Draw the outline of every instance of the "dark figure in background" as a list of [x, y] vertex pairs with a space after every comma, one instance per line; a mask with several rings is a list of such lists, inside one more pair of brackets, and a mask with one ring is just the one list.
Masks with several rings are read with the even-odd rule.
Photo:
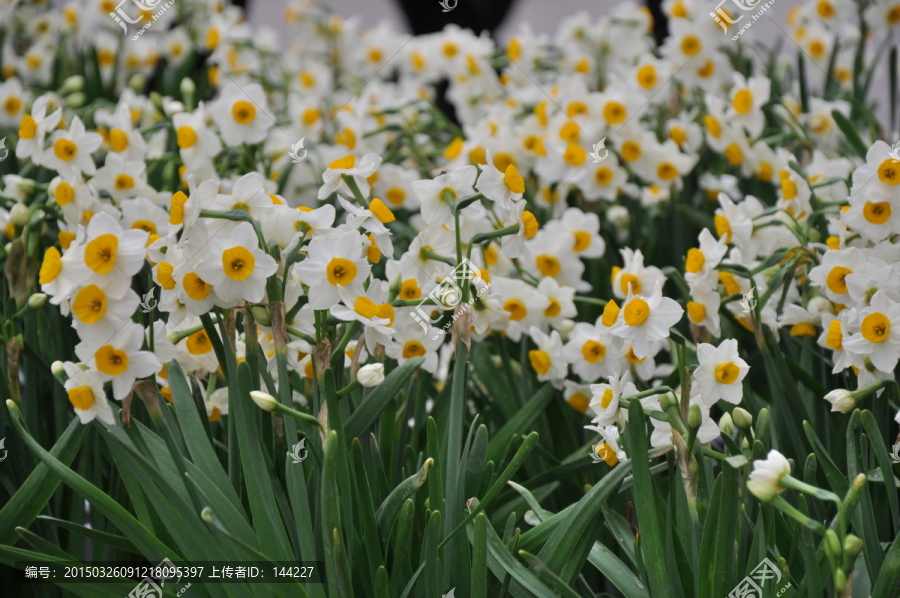
[[[447, 5], [452, 7], [456, 1], [456, 7], [448, 12], [442, 12], [439, 0], [396, 0], [404, 12], [411, 31], [417, 35], [440, 31], [447, 23], [455, 23], [461, 27], [471, 29], [477, 33], [486, 30], [493, 34], [509, 12], [516, 0], [444, 0]], [[667, 22], [661, 10], [661, 0], [645, 0], [654, 18], [654, 34], [658, 44], [668, 35]], [[585, 0], [586, 6], [591, 2], [613, 2], [617, 0]], [[547, 2], [553, 0], [541, 0]]]

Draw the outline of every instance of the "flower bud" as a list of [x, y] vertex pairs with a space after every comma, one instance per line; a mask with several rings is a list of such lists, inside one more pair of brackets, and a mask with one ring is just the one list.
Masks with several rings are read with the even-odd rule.
[[746, 485], [747, 489], [759, 500], [765, 502], [770, 502], [777, 494], [777, 490], [772, 485], [753, 480], [749, 480]]
[[17, 177], [14, 180], [14, 184], [16, 188], [28, 195], [35, 191], [36, 187], [36, 183], [33, 179]]
[[79, 75], [74, 75], [66, 79], [61, 89], [62, 95], [81, 91], [84, 87], [84, 78]]
[[254, 319], [260, 324], [264, 326], [268, 326], [271, 325], [271, 318], [267, 310], [263, 307], [258, 305], [250, 306], [250, 311]]
[[273, 396], [261, 391], [251, 391], [250, 395], [255, 404], [263, 410], [270, 413], [276, 409], [278, 402]]
[[823, 313], [833, 313], [834, 305], [830, 300], [823, 296], [819, 296], [811, 299], [807, 305], [807, 309], [811, 315], [816, 315]]
[[837, 535], [835, 531], [831, 529], [827, 529], [825, 535], [824, 542], [823, 542], [826, 554], [831, 562], [839, 562], [842, 555], [842, 548]]
[[84, 93], [80, 92], [75, 92], [67, 97], [65, 100], [65, 106], [71, 108], [76, 109], [84, 106], [86, 101], [86, 97]]
[[147, 78], [143, 74], [137, 73], [130, 78], [128, 82], [128, 86], [137, 93], [142, 93], [147, 83]]
[[65, 371], [64, 366], [62, 361], [54, 361], [51, 365], [51, 372], [55, 379], [56, 378], [59, 383], [64, 385], [67, 380], [68, 380], [68, 376]]
[[181, 80], [180, 86], [180, 91], [183, 97], [186, 99], [193, 96], [196, 91], [196, 86], [193, 80], [186, 77]]
[[606, 215], [608, 221], [612, 223], [616, 227], [623, 227], [627, 226], [630, 220], [630, 213], [626, 207], [618, 205], [614, 205], [609, 208]]
[[31, 217], [31, 211], [25, 204], [16, 202], [12, 207], [9, 214], [9, 223], [16, 227], [22, 227], [27, 225]]
[[734, 426], [733, 421], [731, 417], [727, 412], [719, 419], [719, 429], [722, 435], [731, 437], [734, 432]]
[[688, 413], [687, 422], [690, 429], [694, 430], [699, 429], [703, 422], [702, 413], [700, 409], [700, 406], [695, 404], [691, 406]]
[[180, 113], [185, 111], [185, 107], [183, 103], [178, 101], [165, 101], [163, 106], [166, 116], [170, 117], [175, 114]]
[[824, 398], [827, 401], [832, 404], [832, 412], [846, 413], [852, 410], [855, 406], [856, 402], [851, 391], [844, 389], [835, 389], [827, 394]]
[[844, 546], [844, 551], [851, 561], [852, 562], [863, 548], [863, 542], [857, 535], [849, 534], [845, 537]]
[[363, 387], [373, 387], [381, 384], [384, 380], [384, 365], [380, 363], [373, 363], [361, 367], [357, 373], [357, 380]]
[[742, 430], [747, 430], [753, 425], [753, 416], [743, 408], [737, 407], [732, 411], [732, 418], [735, 425]]
[[47, 295], [43, 293], [34, 293], [29, 297], [28, 302], [28, 307], [31, 309], [38, 309], [44, 305], [47, 299]]
[[670, 407], [677, 406], [678, 402], [673, 393], [669, 392], [664, 394], [660, 396], [660, 407], [662, 411], [666, 411]]

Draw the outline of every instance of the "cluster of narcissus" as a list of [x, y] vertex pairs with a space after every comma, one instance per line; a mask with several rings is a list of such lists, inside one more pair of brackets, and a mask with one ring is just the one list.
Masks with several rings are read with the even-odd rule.
[[[181, 0], [137, 40], [124, 39], [104, 2], [69, 2], [62, 10], [41, 12], [26, 1], [9, 18], [21, 28], [3, 38], [0, 115], [18, 174], [5, 175], [1, 216], [8, 260], [36, 258], [39, 290], [70, 319], [78, 335], [75, 357], [56, 369], [80, 421], [115, 421], [112, 406], [129, 398], [136, 384], [151, 381], [168, 397], [167, 364], [174, 360], [199, 382], [212, 421], [228, 414], [228, 390], [211, 330], [229, 330], [239, 362], [251, 345], [266, 353], [268, 388], [286, 385], [302, 407], [329, 355], [345, 353], [345, 365], [368, 387], [383, 380], [381, 365], [423, 357], [422, 366], [443, 389], [457, 344], [507, 339], [522, 346], [522, 365], [558, 389], [571, 407], [590, 416], [603, 441], [596, 448], [610, 466], [629, 458], [619, 440], [634, 399], [653, 417], [652, 447], [667, 448], [689, 433], [704, 444], [749, 423], [741, 404], [750, 367], [738, 338], [762, 337], [764, 327], [791, 337], [817, 337], [824, 361], [859, 391], [837, 390], [826, 396], [843, 413], [894, 376], [900, 348], [900, 162], [884, 140], [864, 141], [848, 120], [870, 112], [844, 98], [854, 86], [854, 61], [866, 69], [875, 60], [869, 45], [835, 42], [855, 5], [842, 1], [809, 3], [791, 12], [791, 33], [809, 56], [809, 82], [787, 75], [779, 63], [741, 57], [699, 0], [666, 0], [672, 34], [660, 48], [653, 47], [649, 12], [627, 1], [617, 4], [610, 19], [565, 18], [553, 41], [524, 28], [499, 49], [490, 38], [454, 27], [404, 41], [385, 24], [366, 31], [307, 2], [290, 2], [285, 17], [297, 35], [280, 41], [274, 32], [246, 24], [239, 9], [215, 1]], [[641, 227], [677, 202], [705, 225], [678, 268], [647, 265]], [[865, 7], [876, 37], [889, 35], [900, 11], [879, 0]], [[88, 70], [53, 91], [58, 48]], [[168, 74], [189, 70], [200, 55], [207, 62], [189, 78], [156, 75], [163, 91], [144, 95], [148, 79], [163, 60]], [[433, 108], [435, 84], [444, 79], [460, 127]], [[687, 376], [676, 364], [687, 351], [697, 365]], [[278, 348], [286, 352], [287, 374], [278, 366]], [[687, 423], [671, 414], [679, 402]], [[17, 242], [40, 256], [13, 251]]]
[[[686, 315], [699, 342], [689, 404], [699, 406], [701, 442], [719, 436], [709, 409], [720, 401], [738, 405], [748, 367], [721, 314], [752, 330], [754, 325], [787, 328], [792, 336], [819, 336], [819, 345], [831, 350], [835, 372], [851, 368], [861, 387], [891, 376], [900, 354], [900, 256], [892, 238], [900, 232], [900, 167], [883, 141], [875, 141], [863, 160], [840, 156], [842, 136], [832, 113], [850, 111], [847, 102], [810, 98], [807, 113], [790, 92], [774, 98], [766, 73], [736, 70], [722, 46], [717, 27], [692, 1], [668, 3], [674, 33], [656, 53], [649, 40], [649, 13], [627, 2], [616, 7], [613, 18], [593, 25], [579, 15], [563, 21], [553, 45], [524, 29], [500, 52], [491, 40], [454, 27], [402, 44], [386, 25], [366, 31], [303, 3], [291, 3], [286, 16], [305, 41], [280, 48], [271, 31], [250, 29], [237, 9], [214, 2], [178, 3], [209, 18], [169, 30], [159, 26], [134, 42], [115, 44], [117, 25], [90, 3], [74, 3], [32, 21], [28, 4], [12, 17], [31, 24], [21, 35], [33, 45], [24, 53], [5, 44], [0, 124], [14, 127], [15, 155], [24, 172], [50, 171], [53, 179], [42, 185], [16, 174], [4, 178], [6, 197], [22, 202], [3, 212], [8, 240], [42, 231], [34, 219], [58, 229], [58, 241], [45, 249], [38, 274], [41, 289], [78, 331], [77, 364], [65, 363], [69, 399], [82, 421], [114, 419], [103, 386], [110, 381], [113, 400], [125, 400], [137, 380], [154, 377], [166, 394], [166, 363], [172, 359], [201, 379], [219, 366], [202, 318], [222, 319], [233, 308], [252, 312], [262, 347], [274, 356], [269, 302], [284, 302], [290, 372], [314, 379], [313, 347], [330, 326], [341, 325], [347, 365], [424, 356], [424, 367], [443, 385], [452, 353], [435, 300], [465, 254], [475, 266], [463, 283], [464, 336], [479, 341], [494, 334], [529, 344], [528, 359], [538, 378], [563, 389], [570, 406], [589, 414], [608, 447], [608, 463], [627, 457], [615, 441], [627, 417], [620, 400], [671, 374], [669, 331]], [[685, 191], [685, 177], [720, 206], [686, 257], [683, 280], [690, 292], [683, 304], [665, 295], [667, 275], [645, 262], [641, 249], [620, 248], [621, 265], [612, 267], [608, 302], [593, 295], [584, 265], [605, 255], [600, 213], [617, 239], [627, 240], [631, 207], [651, 211]], [[85, 107], [81, 79], [33, 98], [31, 90], [49, 84], [47, 51], [56, 43], [97, 49], [100, 83], [116, 92], [116, 102], [97, 100]], [[179, 99], [135, 93], [161, 58], [173, 69], [198, 49], [208, 53], [208, 99], [196, 102], [196, 84], [183, 80]], [[815, 147], [801, 168], [794, 153], [762, 134], [774, 125], [794, 126]], [[429, 108], [433, 83], [446, 77], [461, 131]], [[211, 383], [206, 398], [211, 418], [227, 413], [227, 391]], [[791, 17], [825, 31], [840, 19], [802, 9]], [[606, 304], [596, 322], [579, 321], [578, 302]], [[742, 310], [734, 299], [751, 291], [766, 299], [757, 311]], [[152, 272], [152, 311], [132, 281]], [[654, 447], [672, 444], [670, 424], [655, 420]], [[303, 137], [306, 157], [297, 164], [286, 150]], [[829, 236], [823, 245], [809, 223], [826, 218]], [[774, 201], [767, 203], [742, 191], [750, 180]], [[724, 156], [721, 165], [705, 171], [700, 155]], [[659, 394], [640, 399], [647, 409], [660, 410]], [[246, 329], [236, 339], [237, 356], [243, 357]]]

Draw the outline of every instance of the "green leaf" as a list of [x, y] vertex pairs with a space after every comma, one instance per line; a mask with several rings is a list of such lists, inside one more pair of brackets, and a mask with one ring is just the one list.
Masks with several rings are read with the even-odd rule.
[[869, 438], [872, 448], [881, 470], [886, 491], [895, 535], [900, 533], [900, 507], [898, 507], [898, 501], [896, 485], [896, 479], [891, 468], [891, 457], [887, 450], [887, 445], [878, 429], [876, 421], [872, 413], [868, 410], [863, 410], [861, 416], [861, 422], [866, 434]]
[[832, 110], [832, 116], [838, 126], [844, 134], [851, 148], [859, 158], [865, 161], [868, 147], [861, 138], [857, 129], [843, 113], [836, 109]]
[[[18, 537], [15, 531], [16, 526], [28, 527], [43, 509], [57, 488], [61, 480], [47, 465], [41, 462], [0, 510], [0, 543], [13, 544]], [[78, 452], [89, 428], [81, 424], [77, 417], [72, 419], [66, 429], [54, 445], [49, 454], [56, 459], [64, 466], [68, 466]]]
[[442, 594], [441, 581], [441, 577], [438, 573], [441, 569], [441, 565], [438, 554], [438, 543], [440, 539], [442, 519], [440, 510], [431, 511], [431, 515], [428, 521], [422, 548], [422, 561], [425, 566], [425, 570], [431, 573], [425, 577], [424, 597], [429, 598], [441, 598]]
[[716, 598], [726, 595], [735, 584], [736, 540], [741, 509], [740, 490], [740, 471], [727, 463], [722, 466], [722, 472], [716, 481], [703, 529], [699, 557], [699, 585], [701, 598]]
[[363, 540], [370, 572], [373, 582], [377, 580], [377, 572], [384, 569], [384, 561], [371, 493], [364, 464], [361, 445], [358, 438], [354, 438], [351, 447], [356, 495], [355, 502], [360, 523]]
[[471, 581], [472, 598], [487, 598], [487, 527], [488, 523], [486, 514], [482, 512], [478, 514], [475, 520], [475, 525], [474, 538], [472, 547], [473, 551]]
[[875, 582], [874, 587], [872, 591], [871, 598], [895, 598], [900, 595], [900, 534], [895, 538], [883, 561], [880, 574]]
[[587, 560], [627, 598], [649, 598], [646, 587], [638, 578], [627, 565], [605, 546], [599, 542], [595, 541]]
[[638, 516], [638, 524], [641, 535], [641, 555], [646, 568], [651, 594], [655, 598], [669, 598], [673, 596], [671, 583], [669, 579], [665, 549], [665, 539], [648, 460], [638, 457], [646, 454], [648, 447], [646, 428], [646, 420], [640, 401], [632, 401], [629, 410], [629, 424], [627, 428], [628, 453], [637, 457], [631, 460], [634, 480], [634, 499]]
[[345, 434], [350, 439], [361, 436], [375, 421], [378, 416], [390, 401], [396, 398], [398, 392], [411, 376], [424, 362], [424, 357], [419, 356], [410, 359], [386, 376], [385, 380], [368, 394], [360, 405], [347, 420], [344, 424]]
[[836, 465], [828, 452], [822, 444], [809, 422], [804, 421], [803, 426], [807, 437], [812, 446], [818, 461], [821, 465], [826, 478], [833, 492], [839, 496], [845, 496], [849, 487], [845, 476]]
[[92, 484], [66, 466], [39, 445], [25, 429], [21, 413], [13, 401], [8, 400], [7, 404], [13, 425], [20, 437], [29, 449], [58, 477], [108, 518], [141, 552], [146, 557], [156, 562], [173, 554], [175, 552], [161, 542], [126, 510], [115, 501]]
[[519, 550], [519, 556], [528, 563], [530, 567], [550, 581], [559, 594], [565, 598], [581, 598], [568, 584], [549, 569], [535, 556], [523, 550]]
[[513, 438], [525, 433], [527, 429], [536, 418], [543, 413], [546, 406], [557, 393], [551, 384], [545, 384], [519, 409], [489, 441], [486, 456], [486, 461], [493, 461], [499, 465], [506, 452], [507, 447]]
[[68, 521], [48, 516], [40, 515], [37, 519], [45, 520], [69, 531], [87, 538], [99, 543], [116, 548], [123, 551], [138, 555], [140, 553], [128, 539], [123, 536], [104, 532], [90, 528]]
[[406, 500], [424, 484], [428, 477], [429, 469], [433, 463], [433, 459], [427, 459], [420, 470], [399, 484], [388, 496], [376, 512], [376, 520], [382, 537], [387, 537], [393, 524]]

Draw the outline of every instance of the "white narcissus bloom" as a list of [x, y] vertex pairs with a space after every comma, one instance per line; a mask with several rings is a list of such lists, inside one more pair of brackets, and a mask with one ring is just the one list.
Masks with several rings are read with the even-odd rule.
[[393, 245], [391, 239], [391, 232], [385, 225], [396, 220], [394, 214], [384, 203], [380, 198], [373, 198], [367, 209], [350, 202], [338, 194], [339, 202], [347, 214], [346, 223], [349, 228], [362, 228], [369, 233], [369, 241], [374, 243], [379, 254], [370, 257], [378, 257], [379, 259], [370, 259], [376, 264], [380, 259], [380, 253], [393, 260]]
[[560, 218], [549, 221], [545, 229], [549, 234], [563, 236], [570, 235], [572, 239], [570, 248], [573, 253], [583, 258], [595, 258], [602, 257], [605, 252], [605, 240], [599, 235], [600, 225], [599, 217], [593, 212], [586, 213], [575, 207], [570, 207], [565, 210]]
[[652, 288], [657, 284], [665, 284], [666, 278], [660, 269], [654, 266], [644, 266], [644, 257], [641, 249], [633, 250], [627, 247], [620, 250], [623, 261], [623, 268], [613, 270], [613, 294], [618, 298], [623, 299], [627, 297], [629, 293], [639, 295]]
[[75, 348], [76, 355], [85, 363], [97, 369], [103, 380], [112, 380], [114, 399], [122, 400], [129, 394], [136, 379], [153, 375], [161, 370], [162, 365], [153, 353], [140, 350], [144, 340], [144, 329], [138, 324], [129, 321], [111, 337], [85, 332], [80, 343]]
[[395, 359], [402, 365], [409, 359], [420, 356], [424, 357], [425, 361], [421, 367], [430, 373], [434, 374], [439, 364], [439, 350], [444, 340], [444, 331], [428, 325], [411, 317], [407, 317], [395, 322], [394, 333], [392, 337], [392, 346], [387, 349], [386, 354]]
[[147, 193], [147, 189], [145, 173], [146, 163], [142, 160], [125, 162], [121, 155], [110, 151], [107, 155], [105, 165], [99, 169], [89, 183], [97, 191], [106, 191], [114, 200], [119, 201]]
[[70, 178], [80, 177], [81, 173], [92, 175], [96, 172], [96, 167], [90, 154], [97, 150], [103, 142], [103, 138], [96, 132], [86, 132], [84, 125], [79, 117], [75, 116], [68, 131], [58, 130], [51, 136], [50, 145], [35, 159], [36, 163], [60, 173], [63, 177]]
[[330, 163], [322, 175], [323, 184], [319, 189], [317, 196], [319, 200], [325, 199], [335, 192], [339, 192], [346, 196], [354, 197], [354, 193], [343, 179], [344, 175], [352, 177], [363, 197], [368, 198], [371, 189], [368, 180], [378, 169], [382, 161], [382, 157], [370, 152], [362, 157], [357, 166], [357, 157], [351, 153]]
[[850, 299], [846, 277], [855, 273], [865, 272], [867, 268], [867, 260], [865, 255], [860, 249], [853, 247], [840, 250], [830, 250], [825, 253], [820, 264], [811, 270], [809, 276], [811, 282], [823, 290], [826, 296], [832, 300], [844, 304], [850, 303]]
[[384, 369], [384, 365], [380, 363], [376, 363], [372, 364], [368, 364], [360, 368], [357, 374], [357, 379], [363, 387], [374, 387], [379, 385], [385, 380]]
[[478, 191], [493, 202], [498, 215], [502, 219], [506, 219], [514, 204], [522, 199], [525, 188], [524, 179], [517, 169], [515, 164], [511, 163], [506, 166], [505, 172], [501, 172], [494, 164], [492, 153], [487, 150], [487, 162], [483, 166], [476, 187]]
[[724, 339], [718, 348], [706, 343], [702, 343], [698, 346], [697, 351], [699, 366], [694, 373], [694, 378], [700, 386], [700, 397], [706, 405], [711, 407], [719, 398], [735, 405], [741, 402], [743, 388], [741, 383], [749, 371], [749, 365], [739, 357], [737, 340], [733, 339]]
[[363, 254], [363, 238], [356, 230], [349, 230], [334, 240], [316, 236], [308, 245], [308, 258], [294, 267], [294, 271], [309, 288], [309, 302], [313, 309], [328, 309], [343, 300], [351, 302], [358, 296], [364, 294], [363, 282], [369, 275], [371, 269]]
[[603, 426], [593, 426], [589, 425], [584, 428], [592, 430], [600, 434], [603, 438], [604, 442], [596, 447], [598, 457], [602, 459], [608, 466], [613, 467], [621, 461], [627, 461], [628, 457], [622, 448], [619, 446], [618, 441], [620, 435], [618, 429], [615, 425]]
[[77, 364], [70, 362], [66, 362], [62, 365], [68, 378], [64, 386], [70, 402], [74, 408], [77, 416], [82, 424], [87, 424], [97, 418], [106, 423], [112, 425], [115, 421], [112, 409], [106, 397], [103, 385], [103, 380], [97, 371], [83, 369]]
[[48, 106], [47, 102], [38, 100], [33, 107], [33, 113], [22, 115], [18, 131], [19, 140], [16, 144], [16, 157], [22, 160], [31, 157], [35, 160], [44, 149], [44, 139], [47, 133], [55, 129], [60, 121], [62, 111], [58, 108], [48, 116], [46, 113]]
[[258, 143], [264, 140], [268, 130], [276, 121], [268, 114], [268, 107], [265, 93], [261, 85], [256, 83], [247, 85], [242, 88], [233, 83], [229, 83], [222, 91], [219, 97], [210, 107], [210, 113], [218, 126], [223, 139], [228, 146], [235, 147], [245, 143], [250, 144]]
[[847, 413], [855, 407], [856, 401], [853, 397], [852, 392], [846, 389], [835, 389], [826, 394], [824, 398], [827, 401], [832, 405], [831, 412]]
[[776, 450], [771, 450], [765, 460], [756, 460], [752, 463], [754, 468], [749, 477], [748, 487], [759, 499], [769, 501], [778, 493], [783, 492], [786, 488], [781, 485], [782, 476], [790, 474], [791, 470], [790, 464], [784, 456]]
[[668, 337], [670, 327], [679, 322], [685, 310], [672, 299], [662, 296], [661, 284], [657, 283], [651, 295], [647, 296], [630, 294], [623, 305], [616, 322], [612, 329], [612, 333], [631, 344], [634, 355], [638, 358], [643, 358], [651, 354], [654, 342]]
[[770, 96], [771, 81], [765, 76], [746, 78], [738, 73], [733, 73], [734, 86], [731, 91], [730, 98], [731, 105], [727, 114], [729, 121], [742, 127], [754, 138], [760, 135], [765, 125], [765, 118], [761, 109], [764, 104], [768, 103]]
[[421, 202], [421, 215], [427, 225], [452, 225], [453, 221], [452, 211], [459, 200], [474, 194], [474, 185], [478, 170], [473, 166], [469, 165], [438, 176], [433, 179], [418, 180], [412, 183], [412, 187]]
[[621, 347], [621, 339], [612, 336], [607, 329], [600, 328], [584, 322], [578, 322], [568, 336], [568, 341], [564, 348], [564, 355], [567, 362], [572, 365], [572, 369], [584, 382], [592, 382], [603, 376], [613, 376], [618, 375], [621, 361], [615, 358]]
[[258, 246], [259, 241], [252, 225], [248, 222], [242, 222], [226, 235], [214, 236], [205, 250], [207, 255], [198, 263], [195, 269], [196, 274], [215, 288], [216, 294], [221, 300], [232, 305], [242, 300], [252, 303], [262, 301], [265, 295], [267, 278], [276, 272], [277, 265], [274, 259]]
[[140, 302], [138, 295], [130, 287], [121, 298], [111, 300], [103, 290], [96, 285], [90, 284], [79, 289], [71, 298], [71, 309], [73, 317], [73, 327], [77, 330], [91, 329], [93, 334], [110, 336], [124, 323], [130, 320]]
[[699, 236], [699, 247], [688, 249], [685, 266], [685, 278], [692, 289], [699, 288], [705, 291], [711, 291], [715, 289], [718, 282], [718, 273], [715, 269], [727, 252], [727, 245], [724, 239], [716, 240], [708, 229], [703, 228]]
[[203, 103], [201, 103], [193, 114], [183, 112], [173, 115], [173, 124], [176, 134], [176, 141], [181, 156], [185, 163], [195, 163], [211, 159], [217, 155], [222, 149], [221, 143], [213, 130], [206, 125], [206, 113]]
[[94, 284], [105, 291], [108, 296], [114, 299], [120, 299], [131, 285], [131, 279], [143, 266], [148, 235], [146, 231], [138, 229], [122, 230], [121, 226], [108, 214], [102, 212], [95, 215], [89, 223], [81, 246], [72, 246], [69, 251], [79, 258], [75, 263], [82, 277], [81, 284]]
[[884, 291], [877, 291], [872, 297], [869, 305], [859, 311], [859, 331], [843, 341], [843, 349], [861, 356], [868, 356], [874, 366], [880, 370], [887, 372], [893, 371], [900, 356], [900, 304], [890, 299]]
[[538, 375], [538, 381], [550, 381], [556, 388], [562, 388], [567, 371], [567, 364], [563, 355], [563, 346], [558, 332], [554, 330], [549, 336], [536, 327], [532, 325], [529, 334], [538, 348], [528, 352], [529, 363]]
[[624, 423], [627, 419], [627, 410], [619, 410], [619, 398], [636, 394], [638, 390], [631, 380], [631, 374], [627, 372], [621, 376], [608, 376], [608, 383], [590, 385], [592, 396], [589, 407], [594, 415], [594, 421], [597, 425], [604, 426], [611, 425], [617, 422]]

